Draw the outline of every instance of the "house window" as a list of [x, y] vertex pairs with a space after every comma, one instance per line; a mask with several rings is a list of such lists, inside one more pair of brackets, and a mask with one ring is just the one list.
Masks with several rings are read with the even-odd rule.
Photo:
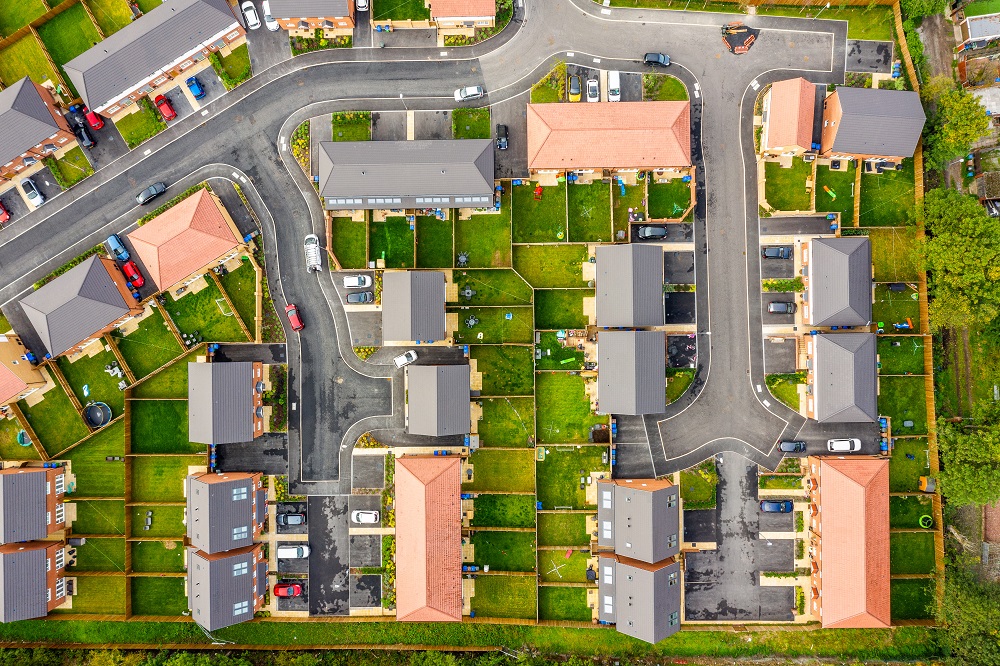
[[56, 582], [56, 595], [57, 599], [65, 596], [65, 578], [59, 578]]
[[612, 508], [612, 491], [606, 490], [602, 492], [602, 508], [608, 509]]
[[232, 489], [232, 501], [238, 501], [247, 499], [248, 495], [248, 490], [246, 486], [238, 487]]
[[56, 552], [55, 560], [56, 568], [61, 569], [65, 567], [65, 550], [61, 548]]
[[249, 612], [249, 601], [242, 601], [234, 604], [233, 609], [233, 615], [240, 615], [245, 614]]
[[56, 476], [55, 484], [56, 494], [65, 494], [65, 474], [60, 474]]
[[602, 532], [603, 538], [608, 539], [612, 538], [612, 521], [602, 521]]
[[606, 584], [613, 584], [613, 566], [603, 566], [603, 582]]
[[47, 525], [51, 525], [52, 520], [52, 516], [51, 512], [47, 512]]
[[65, 522], [65, 506], [63, 503], [59, 503], [56, 507], [55, 515], [57, 524]]
[[668, 536], [667, 543], [668, 547], [672, 548], [677, 546], [678, 535], [675, 533]]
[[667, 507], [672, 508], [676, 506], [677, 502], [677, 494], [673, 494], [667, 497]]
[[46, 558], [46, 572], [48, 572], [51, 570], [51, 566], [52, 562], [51, 558]]
[[671, 572], [668, 576], [668, 586], [673, 586], [677, 584], [678, 580], [678, 572]]
[[238, 30], [236, 30], [226, 35], [226, 39], [228, 40], [232, 40], [236, 39], [239, 35], [240, 34]]
[[52, 598], [52, 592], [51, 588], [48, 588], [47, 591], [47, 602], [51, 602]]
[[679, 611], [674, 611], [676, 612], [671, 613], [669, 617], [669, 626], [676, 626], [679, 622]]
[[248, 526], [242, 526], [240, 527], [233, 528], [232, 534], [232, 538], [234, 541], [239, 540], [246, 539], [249, 533]]
[[248, 572], [248, 563], [245, 561], [241, 562], [233, 564], [233, 576], [235, 577], [247, 574]]
[[613, 597], [609, 595], [605, 595], [603, 601], [604, 611], [607, 615], [613, 613]]

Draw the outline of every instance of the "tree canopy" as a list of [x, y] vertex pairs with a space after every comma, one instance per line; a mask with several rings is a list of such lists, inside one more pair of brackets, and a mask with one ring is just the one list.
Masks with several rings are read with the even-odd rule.
[[1000, 615], [1000, 585], [989, 583], [980, 584], [969, 570], [961, 566], [951, 566], [948, 571], [943, 604], [937, 620], [945, 630], [942, 636], [954, 663], [972, 666], [1000, 666], [1000, 637], [997, 630], [997, 619]]
[[1000, 499], [1000, 425], [995, 424], [971, 429], [954, 424], [942, 423], [939, 429], [939, 447], [941, 452], [942, 464], [939, 480], [942, 494], [951, 502], [957, 505], [976, 504], [988, 504]]
[[942, 169], [949, 162], [968, 153], [972, 144], [988, 134], [990, 121], [985, 109], [976, 97], [964, 89], [958, 88], [943, 92], [937, 99], [936, 111], [929, 124], [932, 130], [927, 138], [929, 161]]
[[906, 17], [914, 19], [944, 12], [947, 5], [947, 0], [901, 0], [901, 10]]

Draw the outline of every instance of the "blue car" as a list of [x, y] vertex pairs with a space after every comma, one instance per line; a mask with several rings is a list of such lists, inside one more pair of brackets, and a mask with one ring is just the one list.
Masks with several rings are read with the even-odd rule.
[[117, 234], [113, 234], [105, 241], [117, 260], [121, 262], [129, 261], [130, 255], [121, 240]]
[[767, 513], [789, 513], [793, 511], [793, 502], [790, 500], [762, 500], [760, 504], [761, 511]]
[[205, 97], [206, 93], [203, 87], [195, 76], [192, 76], [186, 79], [186, 85], [196, 100], [199, 100]]

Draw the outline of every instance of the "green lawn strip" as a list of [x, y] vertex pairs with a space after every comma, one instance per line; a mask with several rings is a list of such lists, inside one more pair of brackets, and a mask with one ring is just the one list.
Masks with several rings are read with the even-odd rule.
[[52, 457], [88, 435], [89, 431], [82, 418], [76, 411], [63, 389], [58, 384], [46, 391], [42, 401], [29, 408], [24, 400], [18, 403], [28, 422], [32, 427], [46, 452]]
[[[186, 532], [184, 521], [185, 506], [145, 506], [139, 505], [128, 507], [132, 517], [132, 537], [175, 537], [180, 540], [185, 536]], [[147, 517], [153, 518], [149, 530], [144, 530], [145, 522]], [[146, 515], [152, 510], [152, 516]]]
[[644, 101], [687, 101], [689, 97], [685, 86], [678, 78], [664, 74], [643, 74], [642, 80]]
[[0, 311], [0, 332], [6, 333], [12, 330], [10, 323], [6, 316]]
[[423, 0], [373, 0], [371, 12], [372, 20], [377, 21], [397, 20], [401, 21], [410, 20], [426, 20], [430, 18], [430, 11], [424, 4]]
[[[873, 305], [873, 317], [885, 334], [920, 333], [919, 308], [919, 303], [916, 297], [918, 293], [915, 289], [907, 289], [901, 292], [891, 291], [887, 285], [877, 285], [875, 289], [875, 299]], [[907, 324], [911, 324], [911, 328], [896, 330], [892, 324]]]
[[890, 496], [890, 528], [914, 529], [923, 528], [920, 524], [920, 518], [925, 515], [933, 516], [932, 497], [928, 496]]
[[137, 400], [131, 402], [132, 453], [174, 454], [179, 453], [200, 453], [206, 450], [205, 444], [188, 441], [188, 404], [186, 400]]
[[[118, 383], [122, 380], [105, 372], [105, 367], [118, 360], [111, 351], [102, 351], [92, 356], [80, 355], [73, 363], [65, 356], [58, 358], [58, 365], [70, 388], [83, 406], [92, 401], [107, 403], [115, 417], [122, 415], [124, 408], [124, 392], [118, 388]], [[88, 395], [83, 391], [86, 385]]]
[[[930, 476], [928, 441], [924, 438], [896, 438], [893, 448], [889, 466], [889, 488], [891, 492], [914, 492], [918, 490], [919, 476]], [[908, 458], [908, 454], [912, 459]]]
[[418, 268], [451, 268], [453, 264], [453, 244], [454, 238], [452, 220], [441, 220], [434, 216], [418, 216], [416, 220], [416, 260]]
[[972, 383], [971, 400], [992, 400], [994, 385], [1000, 384], [1000, 354], [996, 354], [996, 343], [992, 333], [973, 328], [970, 332], [970, 348], [971, 352], [970, 369], [972, 376]]
[[[27, 26], [30, 22], [46, 13], [47, 9], [41, 0], [0, 0], [0, 37], [7, 37], [22, 27]], [[10, 86], [14, 81], [6, 82]]]
[[585, 328], [588, 324], [588, 318], [583, 310], [583, 298], [595, 296], [594, 290], [588, 289], [562, 289], [558, 290], [539, 290], [535, 292], [535, 324], [537, 329], [542, 330]]
[[665, 394], [666, 403], [669, 404], [680, 398], [688, 389], [693, 381], [695, 373], [694, 369], [684, 368], [667, 368], [666, 375], [667, 382]]
[[519, 398], [486, 398], [480, 400], [483, 407], [483, 418], [478, 427], [480, 446], [509, 447], [531, 446], [534, 435], [534, 400], [529, 396]]
[[537, 372], [536, 377], [536, 396], [538, 427], [538, 442], [543, 443], [583, 443], [589, 441], [590, 433], [593, 426], [608, 423], [608, 417], [594, 414], [591, 410], [590, 400], [585, 389], [585, 378], [563, 372]]
[[204, 349], [202, 348], [181, 358], [151, 377], [137, 384], [132, 393], [132, 398], [153, 399], [188, 398], [188, 362], [194, 360], [195, 355], [204, 353]]
[[[882, 376], [879, 381], [879, 390], [878, 403], [879, 413], [892, 418], [891, 425], [893, 435], [921, 435], [927, 433], [927, 421], [926, 402], [924, 393], [925, 385], [924, 378], [916, 376]], [[903, 421], [913, 421], [913, 427], [906, 427]]]
[[861, 178], [860, 225], [864, 227], [893, 226], [907, 226], [915, 224], [914, 213], [914, 173], [913, 160], [909, 158], [902, 161], [903, 170], [885, 170], [882, 174], [870, 173], [863, 173]]
[[15, 84], [27, 75], [35, 82], [40, 84], [50, 79], [53, 83], [58, 82], [58, 77], [45, 57], [41, 46], [32, 34], [28, 34], [13, 44], [0, 51], [0, 78], [6, 87]]
[[17, 441], [17, 435], [22, 430], [19, 422], [15, 417], [0, 419], [0, 460], [40, 460], [39, 456], [33, 445], [21, 446]]
[[175, 572], [183, 572], [185, 568], [184, 548], [181, 541], [144, 541], [131, 543], [132, 565], [132, 571], [142, 573]]
[[134, 148], [166, 128], [166, 124], [158, 112], [154, 110], [148, 98], [143, 98], [138, 102], [139, 108], [134, 112], [123, 116], [113, 122], [130, 149]]
[[876, 282], [895, 282], [899, 281], [912, 282], [917, 281], [919, 276], [919, 248], [916, 238], [916, 228], [869, 228], [868, 233], [872, 250], [872, 257], [874, 268], [874, 278]]
[[219, 276], [222, 286], [246, 327], [253, 333], [256, 326], [256, 273], [248, 257], [243, 257], [242, 264], [237, 270], [228, 272], [225, 276]]
[[680, 489], [683, 502], [683, 508], [687, 510], [706, 509], [716, 508], [716, 490], [718, 482], [718, 475], [713, 458], [705, 461], [694, 467], [680, 472]]
[[469, 299], [460, 294], [458, 302], [463, 305], [531, 305], [533, 296], [532, 288], [515, 271], [508, 269], [479, 270], [473, 269], [456, 269], [453, 273], [453, 279], [459, 287], [460, 292], [468, 288], [475, 292]]
[[452, 111], [452, 131], [454, 139], [490, 139], [492, 134], [490, 110], [487, 106], [479, 108], [459, 108]]
[[161, 5], [164, 0], [136, 0], [139, 8], [144, 14], [149, 12]]
[[252, 72], [248, 48], [245, 43], [231, 50], [230, 56], [221, 57], [221, 61], [222, 69], [229, 78], [231, 87], [239, 84], [249, 78]]
[[501, 209], [500, 213], [476, 214], [465, 220], [455, 218], [455, 256], [463, 252], [467, 254], [469, 267], [511, 267], [511, 206], [512, 196], [508, 191], [501, 196]]
[[892, 41], [895, 36], [893, 25], [893, 15], [891, 7], [874, 5], [841, 8], [835, 7], [827, 8], [822, 4], [804, 6], [800, 5], [772, 5], [759, 7], [757, 13], [763, 15], [777, 15], [801, 18], [816, 18], [819, 12], [823, 12], [821, 18], [830, 21], [840, 20], [848, 21], [847, 39], [886, 41]]
[[[72, 599], [72, 609], [65, 606], [54, 609], [52, 613], [73, 614], [88, 614], [105, 616], [110, 615], [124, 615], [127, 578], [122, 576], [76, 577], [75, 593]], [[89, 627], [90, 621], [80, 622], [84, 628]], [[45, 622], [45, 626], [51, 627], [55, 622]]]
[[522, 181], [522, 185], [513, 188], [513, 242], [518, 243], [529, 243], [565, 241], [567, 231], [566, 184], [544, 187], [541, 199], [536, 199], [534, 193], [537, 182]]
[[369, 259], [373, 261], [384, 258], [386, 268], [412, 268], [414, 263], [414, 231], [406, 217], [400, 216], [392, 216], [381, 222], [371, 221], [369, 229]]
[[140, 322], [137, 329], [123, 337], [117, 332], [113, 333], [118, 347], [127, 364], [139, 380], [160, 367], [168, 363], [182, 353], [182, 348], [169, 329], [159, 308], [153, 308], [150, 314], [146, 315]]
[[599, 181], [591, 184], [573, 184], [568, 189], [568, 216], [569, 232], [568, 241], [573, 242], [612, 242], [611, 205], [611, 186]]
[[934, 535], [930, 531], [923, 533], [903, 532], [890, 534], [890, 568], [892, 574], [916, 574], [933, 573], [935, 566]]
[[806, 181], [812, 174], [812, 163], [804, 162], [800, 157], [794, 157], [790, 168], [783, 168], [778, 161], [765, 161], [765, 198], [768, 204], [776, 210], [795, 211], [802, 211], [809, 210], [811, 206], [810, 195], [805, 186]]
[[188, 473], [188, 466], [205, 466], [206, 456], [139, 456], [132, 459], [133, 501], [140, 502], [179, 502], [184, 500], [184, 480]]
[[471, 537], [471, 541], [475, 549], [475, 564], [481, 566], [489, 566], [491, 571], [504, 571], [523, 572], [535, 570], [535, 532], [485, 531], [475, 531]]
[[107, 426], [86, 441], [76, 446], [61, 458], [70, 461], [72, 473], [76, 476], [77, 482], [76, 488], [72, 496], [74, 500], [83, 497], [112, 497], [124, 495], [124, 463], [119, 461], [106, 461], [107, 456], [124, 456], [124, 419]]
[[477, 360], [477, 369], [483, 376], [482, 394], [489, 396], [501, 396], [505, 395], [518, 396], [532, 395], [534, 390], [533, 351], [530, 346], [499, 346], [475, 345], [470, 347], [470, 358]]
[[546, 586], [538, 589], [539, 619], [544, 620], [569, 621], [577, 621], [586, 622], [592, 620], [592, 612], [587, 603], [587, 592], [586, 588], [570, 587]]
[[758, 485], [759, 489], [766, 489], [797, 490], [802, 488], [803, 476], [771, 475], [765, 474], [758, 477]]
[[569, 547], [590, 545], [591, 536], [586, 529], [586, 515], [579, 513], [539, 513], [537, 518], [538, 524], [537, 533], [539, 546], [562, 546]]
[[474, 515], [471, 527], [534, 527], [536, 521], [535, 498], [531, 495], [479, 494], [474, 501]]
[[966, 17], [973, 17], [997, 13], [1000, 13], [1000, 0], [975, 0], [967, 4], [962, 10]]
[[893, 620], [932, 619], [935, 614], [934, 608], [935, 584], [934, 579], [897, 579], [890, 581], [890, 599], [891, 615]]
[[798, 392], [797, 385], [805, 383], [806, 378], [804, 373], [793, 373], [783, 374], [779, 373], [765, 376], [765, 383], [774, 398], [780, 401], [784, 404], [797, 411], [800, 405], [800, 398]]
[[[855, 167], [848, 162], [848, 169], [844, 171], [832, 171], [828, 165], [818, 165], [816, 172], [816, 189], [815, 204], [817, 212], [837, 212], [841, 214], [841, 226], [845, 228], [853, 227], [854, 221], [854, 203]], [[836, 195], [835, 199], [823, 189], [825, 185]]]
[[691, 201], [690, 184], [683, 182], [681, 178], [674, 178], [664, 183], [650, 182], [648, 186], [648, 202], [650, 217], [654, 219], [681, 218], [685, 213]]
[[480, 449], [472, 454], [469, 459], [474, 469], [474, 479], [472, 483], [462, 483], [462, 492], [488, 492], [492, 491], [507, 492], [534, 492], [535, 482], [534, 451], [529, 449], [515, 451], [511, 450], [500, 450]]
[[68, 151], [63, 157], [56, 160], [56, 165], [63, 183], [68, 187], [73, 185], [94, 173], [93, 169], [84, 154], [81, 148], [77, 146]]
[[559, 550], [538, 551], [539, 567], [538, 572], [543, 582], [587, 582], [586, 576], [588, 553], [582, 550], [575, 551], [567, 558], [567, 551]]
[[471, 601], [471, 608], [478, 617], [493, 618], [513, 618], [534, 619], [536, 615], [536, 577], [530, 576], [481, 575], [475, 582], [475, 594]]
[[[609, 455], [607, 446], [597, 445], [593, 446], [567, 447], [547, 446], [545, 459], [536, 463], [536, 471], [538, 479], [538, 499], [546, 510], [561, 508], [584, 509], [590, 506], [587, 501], [585, 488], [581, 489], [581, 477], [592, 477], [591, 483], [597, 483], [596, 475], [603, 474], [610, 479], [610, 466], [602, 460]], [[582, 485], [588, 485], [585, 480]]]
[[133, 615], [141, 616], [146, 615], [180, 615], [188, 610], [187, 597], [185, 593], [185, 580], [181, 577], [168, 577], [164, 578], [143, 576], [131, 578], [132, 610]]
[[633, 186], [625, 185], [625, 196], [621, 195], [621, 186], [614, 181], [612, 191], [614, 236], [616, 241], [626, 241], [629, 237], [629, 208], [636, 212], [645, 213], [646, 209], [644, 202], [645, 196], [645, 185], [641, 184]]
[[123, 500], [89, 500], [81, 498], [74, 501], [76, 513], [76, 517], [72, 524], [72, 532], [76, 535], [103, 535], [124, 536], [125, 524], [125, 506]]
[[[60, 67], [86, 51], [102, 39], [81, 2], [72, 6], [49, 20], [38, 28], [39, 36], [56, 65]], [[64, 76], [65, 81], [75, 90], [68, 76]]]
[[560, 244], [556, 245], [514, 245], [513, 250], [513, 268], [534, 288], [577, 288], [587, 286], [583, 279], [582, 266], [588, 259], [588, 250], [585, 244]]
[[125, 0], [86, 0], [86, 1], [106, 38], [132, 22], [132, 15]]
[[341, 266], [346, 269], [361, 269], [366, 267], [366, 224], [362, 222], [356, 222], [347, 217], [333, 216], [332, 221], [332, 250]]
[[230, 310], [220, 290], [214, 281], [208, 281], [208, 285], [197, 292], [185, 294], [175, 301], [169, 293], [165, 294], [167, 301], [165, 306], [181, 334], [194, 334], [196, 330], [204, 340], [213, 342], [248, 341], [236, 318], [238, 315]]
[[881, 374], [923, 374], [925, 370], [924, 365], [924, 344], [922, 338], [915, 336], [905, 337], [878, 337], [878, 351]]
[[583, 368], [585, 353], [571, 346], [565, 346], [554, 331], [546, 331], [541, 333], [541, 341], [536, 347], [541, 350], [540, 358], [535, 362], [537, 370], [579, 370]]
[[126, 540], [122, 538], [87, 538], [86, 543], [76, 547], [77, 552], [76, 565], [68, 568], [69, 573], [76, 571], [94, 571], [125, 572], [125, 558]]
[[331, 117], [332, 131], [332, 140], [336, 142], [343, 141], [367, 141], [371, 139], [371, 112], [348, 111], [344, 112], [333, 113]]
[[[485, 308], [470, 307], [449, 309], [459, 314], [459, 327], [454, 337], [456, 344], [499, 344], [516, 343], [531, 344], [533, 337], [533, 327], [532, 307], [495, 307]], [[471, 327], [466, 325], [470, 315], [479, 320]], [[509, 313], [511, 319], [506, 319]]]

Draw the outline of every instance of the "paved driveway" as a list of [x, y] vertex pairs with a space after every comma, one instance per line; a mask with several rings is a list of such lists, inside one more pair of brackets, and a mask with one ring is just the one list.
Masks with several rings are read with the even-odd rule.
[[260, 0], [254, 2], [259, 17], [262, 23], [261, 28], [254, 30], [247, 30], [247, 41], [252, 70], [255, 75], [292, 57], [288, 34], [285, 30], [269, 31], [263, 23], [264, 17]]
[[302, 594], [297, 597], [277, 597], [277, 607], [279, 611], [308, 611], [309, 607], [308, 580], [304, 578], [282, 577], [278, 576], [277, 583], [291, 583], [300, 585], [302, 589]]
[[309, 513], [309, 534], [311, 553], [308, 563], [309, 580], [311, 585], [309, 604], [310, 615], [347, 615], [349, 611], [349, 568], [348, 505], [346, 496], [310, 497], [308, 501]]
[[275, 524], [276, 533], [281, 534], [304, 534], [308, 533], [308, 513], [307, 502], [280, 502], [276, 504], [276, 515], [291, 514], [306, 514], [306, 524], [298, 525], [283, 525], [279, 523]]

